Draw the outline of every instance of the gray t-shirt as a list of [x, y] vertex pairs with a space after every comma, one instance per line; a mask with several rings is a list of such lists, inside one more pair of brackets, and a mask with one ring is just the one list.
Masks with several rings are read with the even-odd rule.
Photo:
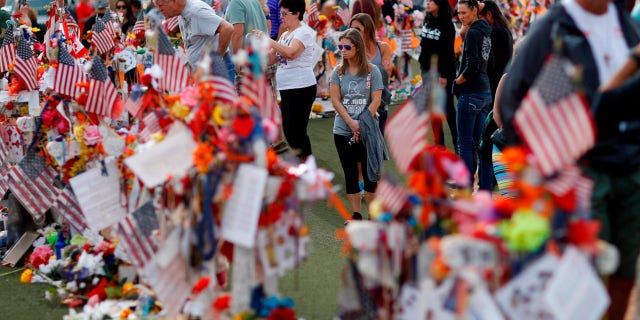
[[187, 0], [187, 4], [179, 17], [179, 24], [182, 37], [186, 48], [189, 65], [193, 71], [203, 55], [203, 49], [218, 50], [218, 36], [216, 32], [223, 19], [217, 15], [211, 7], [202, 1], [198, 0]]
[[[370, 103], [371, 99], [371, 92], [383, 89], [382, 77], [377, 67], [373, 66], [369, 76], [363, 76], [353, 75], [346, 71], [340, 80], [337, 66], [333, 71], [331, 77], [331, 83], [339, 85], [343, 104], [352, 119], [366, 109]], [[345, 136], [351, 136], [352, 132], [350, 128], [340, 116], [336, 114], [333, 130], [334, 134]]]

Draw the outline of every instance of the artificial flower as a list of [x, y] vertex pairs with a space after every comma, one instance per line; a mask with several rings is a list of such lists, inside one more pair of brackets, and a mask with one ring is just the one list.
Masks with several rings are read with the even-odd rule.
[[23, 283], [29, 283], [32, 281], [33, 277], [33, 271], [30, 269], [28, 268], [24, 270], [20, 277], [20, 282]]

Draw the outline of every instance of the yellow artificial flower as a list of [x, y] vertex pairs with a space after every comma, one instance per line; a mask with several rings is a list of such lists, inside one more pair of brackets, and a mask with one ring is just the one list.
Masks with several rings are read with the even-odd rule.
[[25, 269], [23, 273], [21, 274], [20, 281], [22, 283], [31, 283], [31, 282], [33, 278], [33, 271], [30, 269]]

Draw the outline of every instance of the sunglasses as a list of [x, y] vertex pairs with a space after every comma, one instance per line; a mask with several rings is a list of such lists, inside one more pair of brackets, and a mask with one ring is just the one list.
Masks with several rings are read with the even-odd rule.
[[352, 47], [351, 45], [338, 45], [338, 47], [340, 50], [344, 50], [342, 49], [349, 51], [353, 48]]
[[127, 7], [125, 6], [116, 6], [116, 9], [127, 9]]
[[281, 11], [280, 14], [282, 16], [292, 15], [295, 13], [288, 11]]

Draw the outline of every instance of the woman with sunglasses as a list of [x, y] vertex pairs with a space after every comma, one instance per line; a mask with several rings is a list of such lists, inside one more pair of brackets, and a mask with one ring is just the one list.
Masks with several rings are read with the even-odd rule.
[[118, 16], [121, 20], [121, 30], [123, 35], [126, 35], [129, 29], [133, 27], [137, 19], [134, 17], [128, 0], [118, 0], [116, 3], [116, 8]]
[[286, 31], [281, 35], [277, 42], [261, 31], [257, 30], [252, 31], [256, 36], [266, 39], [270, 42], [272, 58], [277, 59], [279, 63], [276, 73], [276, 82], [281, 98], [282, 126], [285, 138], [300, 160], [306, 159], [312, 152], [311, 144], [307, 132], [307, 128], [312, 105], [316, 97], [317, 84], [313, 68], [315, 67], [314, 55], [316, 36], [315, 31], [302, 22], [306, 7], [305, 0], [281, 0], [279, 4], [282, 23]]
[[491, 28], [485, 20], [479, 18], [479, 5], [477, 0], [459, 0], [458, 5], [458, 16], [463, 25], [468, 26], [468, 30], [464, 39], [460, 64], [453, 87], [453, 92], [458, 96], [457, 107], [458, 153], [463, 160], [470, 173], [470, 188], [474, 187], [474, 174], [478, 166], [479, 189], [493, 191], [493, 173], [491, 163], [487, 163], [479, 157], [479, 147], [486, 117], [491, 108], [492, 99], [487, 69], [491, 48]]
[[[347, 197], [352, 209], [352, 219], [358, 220], [362, 219], [360, 188], [358, 184], [358, 163], [363, 169], [365, 201], [367, 205], [374, 199], [381, 162], [375, 160], [383, 157], [374, 157], [369, 153], [376, 149], [381, 153], [384, 148], [384, 142], [374, 117], [379, 107], [383, 87], [381, 74], [376, 66], [368, 62], [364, 41], [359, 31], [355, 29], [348, 29], [339, 38], [339, 48], [342, 55], [342, 63], [337, 65], [332, 72], [331, 79], [330, 94], [332, 103], [337, 113], [334, 122], [333, 133], [336, 147], [344, 173]], [[372, 131], [370, 125], [373, 121], [373, 127]]]
[[383, 84], [383, 97], [381, 100], [381, 104], [378, 110], [379, 118], [379, 127], [383, 135], [386, 122], [388, 113], [388, 106], [391, 96], [388, 86], [389, 75], [392, 71], [393, 67], [391, 49], [388, 43], [378, 41], [376, 37], [376, 29], [373, 19], [369, 14], [363, 13], [357, 13], [350, 19], [349, 27], [358, 30], [361, 34], [364, 40], [366, 56], [368, 61], [376, 66], [381, 73]]

